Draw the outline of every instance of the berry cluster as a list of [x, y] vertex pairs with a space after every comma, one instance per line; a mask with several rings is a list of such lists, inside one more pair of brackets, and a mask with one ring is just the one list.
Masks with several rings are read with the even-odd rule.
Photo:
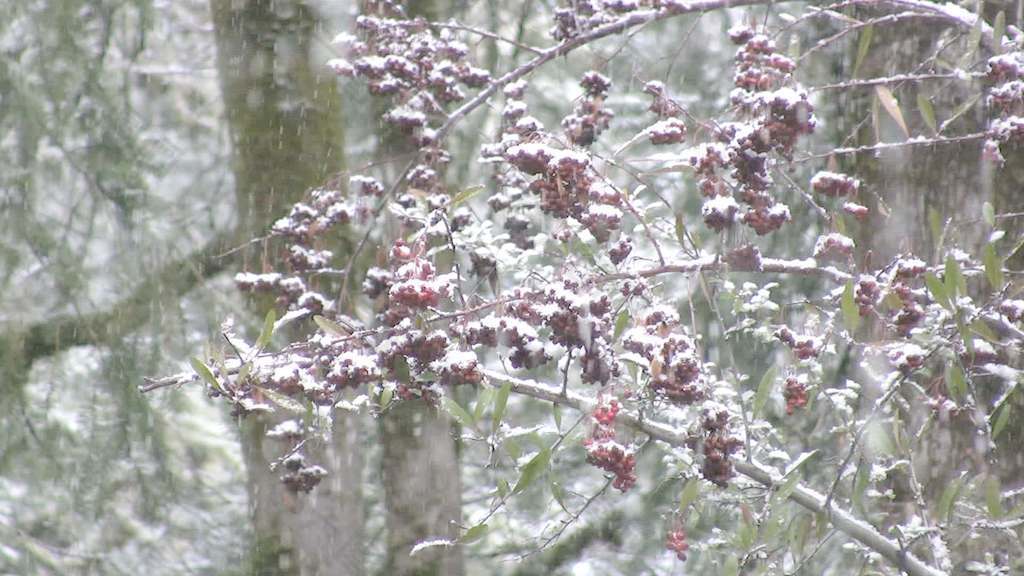
[[604, 101], [611, 84], [608, 78], [595, 71], [589, 71], [583, 75], [580, 84], [585, 90], [584, 96], [577, 104], [572, 113], [562, 120], [561, 125], [568, 139], [575, 145], [586, 147], [593, 143], [600, 134], [608, 128], [610, 122], [614, 116], [614, 112], [604, 107]]
[[729, 416], [723, 409], [712, 415], [705, 411], [702, 417], [701, 425], [703, 438], [703, 448], [704, 458], [702, 468], [702, 475], [709, 481], [721, 487], [726, 487], [735, 473], [729, 457], [740, 449], [742, 442], [729, 434], [728, 429]]
[[913, 289], [910, 284], [923, 275], [927, 269], [925, 263], [918, 259], [910, 257], [898, 260], [894, 268], [894, 277], [888, 290], [897, 296], [901, 304], [900, 308], [896, 311], [893, 321], [898, 333], [903, 336], [908, 336], [913, 328], [925, 317], [925, 311], [920, 302], [927, 302], [927, 297], [923, 289]]
[[[394, 243], [389, 256], [391, 266], [393, 270], [387, 282], [387, 305], [381, 316], [383, 323], [389, 326], [395, 326], [404, 319], [414, 316], [418, 311], [438, 305], [442, 300], [450, 297], [455, 277], [454, 273], [438, 275], [432, 263], [422, 256], [424, 249], [422, 244], [411, 246], [399, 240]], [[368, 292], [374, 292], [378, 286], [377, 281], [371, 281]], [[377, 272], [374, 276], [383, 280], [384, 276]]]
[[286, 472], [280, 479], [288, 489], [295, 493], [300, 492], [307, 493], [317, 486], [320, 482], [327, 474], [325, 469], [317, 465], [307, 465], [305, 458], [301, 453], [296, 452], [287, 457], [283, 462]]
[[587, 452], [587, 462], [610, 473], [614, 474], [613, 487], [623, 492], [628, 490], [635, 485], [637, 478], [635, 472], [635, 457], [632, 451], [615, 440], [614, 419], [619, 409], [619, 404], [617, 400], [607, 395], [601, 395], [593, 413], [594, 426], [589, 437], [583, 441], [583, 445]]
[[860, 182], [855, 178], [842, 174], [826, 171], [820, 171], [813, 176], [811, 180], [811, 186], [814, 192], [829, 197], [839, 197], [855, 195], [859, 191]]
[[678, 117], [683, 111], [682, 106], [668, 96], [667, 91], [663, 83], [658, 81], [649, 81], [644, 86], [644, 92], [652, 96], [653, 100], [649, 110], [655, 113], [660, 118], [657, 122], [644, 130], [652, 145], [665, 145], [683, 142], [687, 132], [685, 123]]
[[1024, 140], [1024, 120], [1021, 116], [1024, 112], [1024, 53], [1018, 51], [995, 56], [988, 60], [986, 78], [995, 85], [990, 89], [987, 100], [989, 107], [999, 112], [999, 117], [990, 124], [986, 141], [983, 150], [985, 156], [1001, 166], [1005, 161], [1001, 151], [1001, 145], [1008, 144], [1019, 146]]
[[784, 392], [784, 397], [786, 404], [786, 411], [787, 415], [791, 415], [797, 410], [804, 408], [809, 400], [805, 383], [796, 377], [790, 376], [786, 378]]
[[817, 357], [821, 350], [821, 344], [818, 338], [809, 336], [796, 336], [789, 328], [784, 326], [778, 329], [774, 334], [776, 338], [791, 348], [798, 359], [803, 360]]
[[881, 299], [881, 289], [879, 284], [875, 277], [868, 275], [861, 275], [857, 283], [855, 290], [854, 300], [858, 307], [860, 316], [864, 317], [868, 316]]
[[654, 394], [676, 404], [685, 405], [693, 404], [705, 397], [705, 388], [702, 378], [703, 367], [692, 339], [682, 332], [678, 315], [675, 311], [664, 307], [656, 307], [642, 318], [641, 325], [627, 331], [623, 337], [623, 348], [644, 358], [649, 362], [650, 376], [649, 386]]
[[831, 233], [820, 236], [817, 240], [815, 245], [813, 254], [815, 259], [832, 260], [837, 261], [847, 259], [852, 255], [854, 248], [854, 241], [850, 238], [844, 235], [837, 233]]
[[668, 532], [666, 539], [666, 549], [674, 553], [679, 560], [684, 561], [687, 559], [687, 553], [689, 549], [686, 532], [681, 528], [676, 528]]

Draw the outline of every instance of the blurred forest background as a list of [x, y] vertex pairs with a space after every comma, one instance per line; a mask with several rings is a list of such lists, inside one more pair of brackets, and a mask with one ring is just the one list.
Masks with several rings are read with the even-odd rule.
[[[342, 84], [325, 68], [336, 33], [353, 29], [354, 1], [5, 0], [0, 21], [0, 440], [0, 574], [413, 574], [614, 574], [681, 573], [684, 565], [663, 550], [665, 527], [682, 483], [654, 448], [641, 452], [641, 489], [599, 500], [556, 541], [537, 551], [566, 518], [551, 489], [576, 510], [605, 482], [579, 451], [561, 457], [546, 489], [531, 490], [493, 520], [489, 538], [470, 547], [409, 558], [412, 543], [450, 531], [449, 519], [479, 517], [494, 490], [485, 447], [458, 442], [452, 422], [419, 407], [403, 407], [379, 421], [353, 413], [319, 450], [332, 475], [308, 497], [286, 495], [267, 465], [281, 451], [262, 436], [271, 422], [236, 422], [197, 387], [140, 395], [142, 378], [180, 372], [218, 333], [226, 317], [251, 334], [268, 303], [246, 301], [233, 285], [232, 275], [268, 264], [256, 248], [227, 252], [263, 231], [311, 186], [372, 167], [377, 176], [397, 171], [408, 151], [379, 131], [380, 108], [355, 83]], [[733, 51], [724, 30], [761, 9], [672, 18], [626, 36], [608, 38], [534, 74], [527, 97], [533, 113], [552, 127], [571, 109], [581, 71], [598, 68], [615, 83], [608, 104], [617, 113], [608, 142], [620, 142], [646, 125], [648, 100], [639, 90], [646, 80], [661, 80], [700, 118], [727, 107]], [[927, 253], [935, 244], [928, 212], [978, 216], [986, 200], [1000, 212], [1021, 211], [1024, 163], [1012, 157], [998, 178], [981, 164], [975, 142], [964, 146], [858, 160], [855, 170], [899, 219], [862, 224], [856, 239], [883, 260], [908, 247]], [[534, 46], [548, 46], [552, 0], [410, 1], [413, 13], [479, 25]], [[818, 98], [819, 142], [854, 144], [901, 137], [895, 124], [878, 115], [871, 91], [835, 91]], [[938, 48], [939, 28], [914, 33], [880, 28], [858, 74], [863, 78], [906, 70], [930, 58], [953, 58]], [[690, 537], [701, 544], [685, 570], [697, 573], [728, 571], [735, 514], [708, 505]], [[498, 127], [479, 114], [464, 122], [452, 141], [453, 165], [447, 174], [454, 189], [488, 181], [475, 152]], [[800, 71], [805, 85], [821, 85], [850, 77], [858, 45], [852, 40], [811, 56]], [[692, 181], [677, 173], [654, 177], [648, 183], [697, 226], [700, 202]], [[479, 64], [501, 74], [530, 56], [515, 46], [467, 36]], [[551, 407], [537, 402], [511, 400], [525, 447], [551, 428]], [[813, 216], [793, 202], [795, 221], [772, 241], [793, 254], [810, 253]], [[956, 110], [980, 91], [976, 83], [925, 86], [937, 110]], [[823, 547], [815, 569], [840, 574], [854, 554], [837, 538]], [[948, 445], [923, 448], [939, 487], [957, 472]], [[768, 365], [763, 348], [736, 346], [742, 370], [758, 375]], [[810, 414], [793, 440], [793, 455], [814, 448], [820, 425]], [[1005, 485], [1021, 481], [1021, 453], [994, 456]], [[825, 22], [800, 28], [794, 54], [836, 31]], [[774, 296], [795, 301], [817, 288], [812, 278], [774, 288]], [[974, 101], [956, 121], [981, 126], [984, 102]], [[882, 500], [858, 504], [867, 516], [890, 512]], [[1015, 420], [1005, 433], [1008, 447], [1020, 441], [1024, 427]], [[925, 131], [922, 117], [908, 113], [912, 134]], [[734, 504], [741, 495], [728, 491], [706, 497]], [[478, 401], [473, 390], [455, 392], [466, 407]], [[712, 359], [719, 356], [711, 330], [703, 336]], [[825, 483], [837, 462], [826, 462], [820, 472]], [[968, 443], [953, 430], [946, 441]], [[337, 254], [354, 240], [339, 238]]]

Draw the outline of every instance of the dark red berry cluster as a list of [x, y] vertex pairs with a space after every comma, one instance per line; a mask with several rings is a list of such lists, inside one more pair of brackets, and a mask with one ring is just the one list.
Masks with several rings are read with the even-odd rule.
[[786, 404], [786, 411], [787, 415], [791, 415], [797, 410], [804, 408], [808, 401], [808, 397], [806, 385], [795, 376], [790, 376], [786, 378], [784, 392], [784, 397]]
[[1016, 51], [994, 56], [988, 60], [986, 78], [995, 85], [990, 89], [987, 101], [990, 108], [998, 112], [999, 117], [990, 124], [986, 141], [983, 150], [985, 157], [1001, 166], [1005, 161], [1000, 148], [1004, 144], [1019, 146], [1024, 140], [1024, 120], [1021, 116], [1024, 112], [1024, 53]]
[[617, 400], [607, 395], [601, 395], [593, 413], [594, 423], [590, 436], [584, 440], [583, 445], [587, 453], [587, 462], [610, 473], [614, 474], [613, 487], [623, 492], [629, 490], [637, 481], [635, 470], [636, 461], [632, 450], [616, 441], [616, 434], [614, 428], [614, 420], [619, 408], [619, 404]]
[[817, 357], [821, 350], [821, 344], [818, 338], [807, 336], [797, 336], [787, 327], [783, 326], [774, 333], [775, 337], [792, 349], [797, 358], [803, 360]]
[[682, 106], [677, 102], [668, 96], [667, 91], [663, 83], [656, 81], [649, 81], [644, 86], [644, 92], [651, 95], [653, 99], [649, 109], [659, 117], [658, 121], [644, 130], [652, 145], [664, 145], [684, 142], [687, 131], [686, 125], [679, 117], [683, 111]]
[[855, 290], [854, 300], [858, 307], [859, 315], [863, 317], [869, 316], [882, 297], [880, 285], [875, 277], [868, 275], [861, 275], [857, 283]]
[[681, 528], [676, 528], [668, 532], [666, 539], [666, 549], [674, 553], [679, 560], [684, 561], [687, 559], [687, 553], [689, 549], [686, 532]]
[[627, 331], [623, 337], [623, 348], [641, 356], [649, 362], [650, 368], [649, 386], [654, 394], [676, 404], [685, 405], [693, 404], [705, 397], [705, 388], [702, 377], [703, 367], [692, 339], [682, 332], [677, 312], [663, 307], [656, 307], [642, 318], [641, 325]]
[[839, 197], [856, 195], [860, 185], [860, 181], [847, 175], [826, 171], [820, 171], [813, 176], [811, 180], [811, 186], [813, 191], [824, 196], [833, 197]]
[[286, 471], [281, 480], [287, 488], [293, 492], [300, 492], [307, 493], [317, 486], [326, 475], [326, 470], [319, 466], [307, 464], [304, 456], [300, 453], [294, 453], [284, 459], [283, 463]]
[[702, 468], [702, 475], [709, 481], [721, 487], [726, 487], [729, 481], [734, 475], [734, 469], [729, 457], [741, 448], [743, 442], [730, 435], [728, 429], [729, 416], [722, 410], [712, 415], [705, 411], [702, 417], [703, 448], [704, 458]]
[[585, 93], [583, 98], [579, 100], [571, 114], [562, 119], [561, 125], [568, 139], [575, 145], [586, 147], [593, 143], [599, 135], [609, 127], [610, 122], [614, 116], [614, 112], [603, 105], [611, 83], [608, 78], [595, 71], [589, 71], [583, 75], [580, 85], [584, 88]]
[[[390, 251], [390, 263], [392, 270], [387, 282], [387, 304], [380, 318], [387, 326], [395, 326], [404, 319], [409, 318], [424, 309], [436, 306], [442, 301], [449, 299], [455, 278], [453, 273], [438, 275], [430, 261], [422, 257], [423, 245], [410, 246], [403, 241], [397, 240]], [[382, 282], [371, 280], [368, 275], [369, 285], [363, 285], [371, 293], [376, 293]], [[382, 281], [386, 276], [377, 271], [374, 276]]]

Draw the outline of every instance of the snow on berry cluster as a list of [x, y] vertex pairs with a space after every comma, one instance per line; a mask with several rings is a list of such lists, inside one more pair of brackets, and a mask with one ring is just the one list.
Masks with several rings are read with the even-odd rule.
[[[701, 419], [701, 435], [700, 442], [703, 452], [702, 476], [709, 481], [721, 487], [727, 486], [729, 481], [734, 475], [734, 469], [730, 459], [732, 454], [738, 452], [743, 442], [729, 433], [729, 414], [724, 410], [713, 411], [705, 410]], [[697, 441], [691, 441], [694, 445]]]
[[1005, 161], [1002, 151], [1003, 144], [1018, 147], [1024, 140], [1024, 64], [1024, 52], [1015, 51], [995, 56], [989, 59], [987, 64], [986, 79], [993, 84], [986, 99], [989, 107], [998, 112], [998, 117], [990, 123], [983, 150], [986, 157], [1001, 166]]
[[660, 306], [654, 308], [642, 317], [640, 325], [629, 330], [623, 336], [623, 348], [645, 359], [650, 375], [649, 385], [652, 393], [675, 404], [688, 405], [703, 399], [707, 393], [703, 377], [703, 367], [692, 339], [683, 332], [677, 312], [667, 307]]
[[594, 422], [590, 435], [582, 442], [587, 454], [587, 462], [614, 475], [612, 483], [613, 487], [623, 492], [628, 491], [637, 481], [635, 470], [636, 461], [632, 449], [618, 442], [614, 426], [614, 420], [620, 408], [618, 400], [606, 394], [601, 394], [592, 415]]
[[[713, 129], [717, 141], [703, 144], [689, 151], [686, 157], [696, 172], [700, 191], [707, 198], [701, 212], [706, 224], [715, 231], [730, 227], [738, 220], [762, 236], [776, 230], [790, 219], [789, 208], [784, 204], [776, 201], [770, 191], [773, 181], [770, 171], [777, 161], [772, 154], [790, 159], [799, 136], [813, 133], [816, 122], [807, 92], [796, 86], [791, 74], [796, 65], [792, 60], [777, 53], [774, 42], [766, 35], [742, 26], [731, 29], [730, 38], [741, 46], [736, 57], [735, 88], [731, 94], [731, 99], [744, 121], [717, 124]], [[723, 179], [726, 171], [735, 185]]]
[[600, 134], [608, 128], [611, 120], [615, 113], [604, 106], [604, 101], [612, 82], [606, 77], [595, 71], [591, 71], [584, 74], [580, 84], [585, 90], [584, 97], [579, 100], [571, 114], [562, 119], [561, 125], [567, 137], [574, 145], [586, 147], [592, 144]]

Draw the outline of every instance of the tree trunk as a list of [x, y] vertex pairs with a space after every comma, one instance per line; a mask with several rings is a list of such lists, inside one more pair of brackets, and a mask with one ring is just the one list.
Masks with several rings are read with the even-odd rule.
[[[304, 3], [291, 0], [211, 0], [222, 89], [232, 141], [240, 243], [264, 234], [272, 221], [281, 216], [308, 190], [342, 169], [343, 157], [340, 102], [333, 77], [319, 74], [309, 52], [317, 18]], [[290, 447], [265, 437], [266, 431], [289, 416], [277, 415], [270, 417], [247, 417], [242, 424], [242, 440], [255, 542], [248, 572], [263, 575], [364, 575], [362, 476], [363, 458], [358, 417], [338, 418], [327, 442], [311, 441], [304, 450], [308, 459], [327, 469], [328, 477], [309, 495], [288, 492], [270, 465]], [[262, 266], [272, 266], [265, 251]]]

